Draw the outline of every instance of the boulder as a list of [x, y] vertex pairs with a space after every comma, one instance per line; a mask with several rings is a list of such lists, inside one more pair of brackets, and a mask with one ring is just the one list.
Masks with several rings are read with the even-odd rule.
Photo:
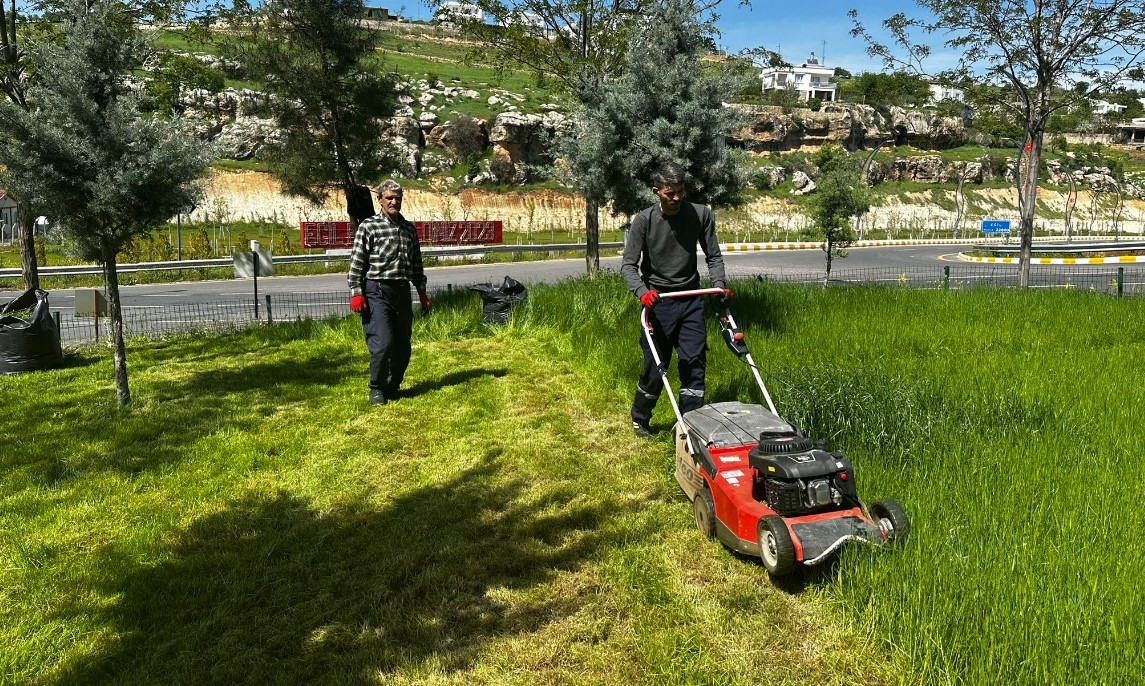
[[420, 129], [424, 132], [428, 132], [438, 125], [440, 120], [437, 114], [431, 111], [423, 111], [418, 117], [418, 124]]
[[245, 160], [259, 155], [267, 146], [278, 142], [281, 138], [281, 131], [272, 119], [253, 117], [237, 117], [232, 123], [223, 126], [214, 141], [222, 156], [236, 160]]
[[490, 136], [486, 122], [482, 120], [476, 120], [477, 127], [458, 127], [452, 119], [434, 127], [426, 134], [426, 144], [448, 150], [456, 156], [466, 151], [482, 150], [489, 145]]
[[791, 192], [795, 195], [805, 195], [816, 191], [816, 183], [803, 171], [795, 171], [792, 178], [794, 188]]

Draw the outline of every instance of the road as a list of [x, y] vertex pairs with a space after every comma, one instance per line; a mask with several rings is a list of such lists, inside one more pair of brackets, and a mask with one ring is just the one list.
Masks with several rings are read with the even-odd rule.
[[[427, 274], [431, 289], [462, 288], [479, 283], [499, 283], [506, 274], [526, 284], [549, 283], [585, 274], [584, 259], [571, 259], [507, 263], [428, 267]], [[246, 300], [252, 297], [251, 279], [221, 281], [187, 282], [123, 286], [121, 292], [124, 308], [154, 308], [222, 300]], [[834, 261], [834, 269], [838, 272], [872, 269], [897, 269], [938, 268], [947, 263], [954, 267], [967, 266], [956, 261], [957, 249], [953, 246], [900, 246], [852, 249], [847, 258]], [[753, 276], [758, 274], [799, 276], [821, 274], [825, 268], [823, 252], [819, 250], [784, 250], [725, 254], [725, 263], [731, 277]], [[343, 292], [347, 290], [345, 274], [339, 274], [259, 278], [259, 294]], [[52, 292], [51, 299], [53, 309], [72, 310], [74, 293], [68, 289]], [[601, 260], [602, 270], [619, 271], [620, 257], [608, 257]], [[1014, 267], [1006, 265], [988, 265], [1003, 273], [1014, 273]], [[0, 291], [0, 297], [7, 299], [18, 295], [18, 291]]]
[[[251, 279], [123, 286], [121, 290], [125, 323], [128, 333], [152, 336], [210, 328], [218, 329], [245, 326], [255, 319], [279, 321], [304, 317], [321, 318], [346, 311], [348, 292], [344, 273], [320, 275], [259, 278], [257, 306]], [[986, 285], [1015, 286], [1018, 282], [1016, 265], [967, 263], [959, 260], [957, 245], [922, 245], [918, 246], [887, 246], [850, 249], [848, 257], [834, 261], [831, 280], [842, 282], [887, 283], [936, 288], [947, 282], [952, 289]], [[583, 258], [559, 260], [428, 267], [427, 272], [431, 291], [462, 289], [477, 283], [499, 283], [507, 274], [525, 284], [551, 283], [585, 274]], [[768, 251], [729, 252], [724, 255], [729, 279], [763, 277], [770, 280], [812, 282], [821, 279], [826, 267], [821, 249]], [[1116, 290], [1117, 266], [1032, 266], [1031, 285], [1035, 288], [1071, 287], [1110, 293]], [[50, 293], [50, 308], [60, 316], [62, 337], [66, 344], [95, 340], [106, 336], [106, 326], [98, 327], [95, 319], [74, 317], [74, 290], [68, 289]], [[1124, 293], [1145, 293], [1145, 268], [1125, 269]], [[619, 271], [620, 257], [601, 259], [604, 271]], [[15, 291], [1, 291], [0, 296], [4, 302], [19, 294]], [[268, 295], [273, 314], [267, 316]]]

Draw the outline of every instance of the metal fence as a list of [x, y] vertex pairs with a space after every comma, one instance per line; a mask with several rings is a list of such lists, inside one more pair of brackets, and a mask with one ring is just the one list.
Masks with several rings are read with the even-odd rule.
[[[917, 288], [967, 289], [972, 288], [1011, 288], [1021, 285], [1017, 265], [960, 264], [955, 265], [894, 268], [836, 269], [831, 272], [829, 285], [883, 284]], [[1145, 295], [1145, 266], [1055, 266], [1031, 267], [1029, 285], [1035, 289], [1078, 289], [1118, 296]], [[746, 269], [729, 269], [729, 278], [752, 278], [785, 283], [820, 283], [824, 281], [825, 271], [809, 272], [774, 272]]]
[[[348, 312], [345, 291], [267, 294], [259, 298], [257, 308], [254, 299], [223, 301], [156, 307], [124, 308], [125, 334], [151, 338], [207, 332], [233, 331], [254, 325], [306, 319], [316, 320], [345, 316]], [[834, 269], [829, 280], [832, 286], [875, 284], [897, 287], [961, 290], [975, 288], [1011, 288], [1019, 286], [1018, 269], [1012, 265], [959, 265], [933, 267], [846, 269]], [[1076, 289], [1116, 296], [1145, 296], [1145, 267], [1055, 267], [1031, 268], [1030, 287], [1037, 289]], [[64, 346], [80, 346], [108, 341], [108, 319], [76, 318], [72, 312], [57, 311]], [[823, 283], [824, 272], [796, 272], [742, 268], [729, 270], [729, 279], [756, 279], [779, 283]]]
[[[125, 307], [123, 317], [125, 335], [153, 338], [202, 332], [223, 332], [241, 329], [257, 324], [272, 324], [276, 322], [309, 319], [319, 320], [346, 315], [348, 311], [346, 291], [329, 292], [267, 294], [259, 298], [257, 308], [254, 299], [209, 302], [140, 308]], [[53, 314], [58, 317], [63, 345], [77, 346], [108, 341], [109, 333], [108, 318], [77, 317], [72, 313], [61, 310]]]

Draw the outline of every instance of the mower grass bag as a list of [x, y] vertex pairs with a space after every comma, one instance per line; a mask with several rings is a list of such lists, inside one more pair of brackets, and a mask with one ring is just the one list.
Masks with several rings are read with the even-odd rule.
[[63, 365], [63, 358], [59, 331], [51, 315], [47, 298], [47, 291], [31, 289], [0, 307], [0, 374], [11, 374], [57, 368]]

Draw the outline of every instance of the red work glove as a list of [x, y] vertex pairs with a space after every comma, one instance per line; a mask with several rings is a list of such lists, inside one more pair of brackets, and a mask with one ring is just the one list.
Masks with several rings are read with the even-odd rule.
[[353, 295], [350, 300], [350, 308], [352, 312], [359, 314], [363, 313], [367, 308], [366, 300], [363, 295]]
[[425, 314], [429, 312], [432, 306], [431, 300], [426, 292], [422, 291], [418, 293], [419, 297], [420, 303], [422, 309], [422, 313]]
[[732, 299], [733, 295], [732, 290], [727, 288], [723, 288], [723, 294], [721, 297], [721, 302], [726, 303]]
[[650, 308], [661, 299], [661, 298], [658, 292], [654, 290], [650, 290], [640, 296], [640, 301], [644, 307]]

